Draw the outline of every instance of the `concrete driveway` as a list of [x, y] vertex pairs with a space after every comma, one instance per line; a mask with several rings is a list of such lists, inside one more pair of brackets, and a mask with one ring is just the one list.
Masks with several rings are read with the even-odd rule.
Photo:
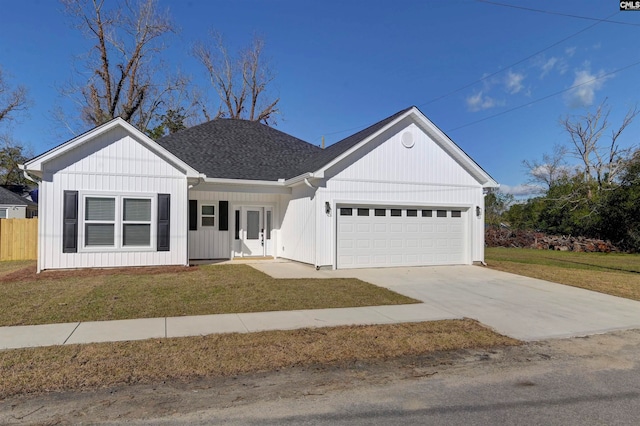
[[535, 340], [596, 334], [618, 329], [640, 328], [640, 302], [540, 280], [497, 271], [482, 266], [451, 266], [400, 268], [384, 268], [330, 271], [326, 270], [317, 271], [309, 266], [293, 262], [262, 262], [251, 265], [275, 278], [317, 278], [354, 277], [423, 301], [423, 309], [449, 313], [452, 318], [469, 317], [477, 320], [503, 334], [522, 340]]

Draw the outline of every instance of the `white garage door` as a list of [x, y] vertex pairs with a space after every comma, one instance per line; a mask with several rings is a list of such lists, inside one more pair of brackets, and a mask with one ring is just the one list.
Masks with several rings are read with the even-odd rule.
[[468, 211], [457, 208], [412, 208], [400, 207], [394, 208], [351, 206], [338, 207], [337, 230], [337, 265], [338, 269], [351, 268], [435, 265], [466, 264], [467, 240], [465, 226]]

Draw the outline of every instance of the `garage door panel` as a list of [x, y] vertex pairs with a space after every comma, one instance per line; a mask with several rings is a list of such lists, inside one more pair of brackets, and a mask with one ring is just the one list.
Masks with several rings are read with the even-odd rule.
[[371, 229], [371, 228], [370, 224], [366, 223], [367, 224], [359, 223], [356, 226], [356, 232], [361, 233], [369, 233]]
[[356, 243], [356, 247], [359, 249], [368, 249], [370, 248], [372, 244], [371, 240], [367, 239], [358, 239]]
[[409, 249], [414, 248], [420, 247], [419, 240], [411, 239], [409, 239], [405, 241], [406, 243], [405, 247]]
[[421, 240], [421, 247], [425, 249], [429, 249], [434, 247], [434, 242], [432, 238], [426, 238]]
[[388, 241], [385, 239], [376, 239], [378, 240], [374, 240], [374, 248], [377, 249], [386, 249]]
[[354, 230], [353, 224], [349, 223], [339, 223], [338, 228], [338, 232], [341, 233], [352, 233]]
[[419, 232], [419, 225], [417, 224], [407, 224], [406, 228], [406, 232], [410, 232], [415, 233]]
[[[368, 208], [369, 216], [354, 214], [350, 216], [342, 216], [338, 208], [337, 229], [337, 268], [400, 266], [410, 266], [466, 263], [465, 249], [467, 251], [465, 218], [468, 213], [464, 210], [460, 217], [453, 216], [452, 209], [443, 210], [447, 215], [442, 214], [442, 209], [421, 209], [427, 211], [433, 211], [433, 216], [423, 215], [419, 208], [416, 217], [414, 208], [407, 215], [407, 208], [392, 208], [401, 212], [401, 216], [390, 216], [391, 208], [387, 208], [385, 216], [375, 214], [375, 207], [360, 207], [363, 211]], [[358, 212], [357, 207], [349, 206], [354, 213]], [[437, 210], [441, 212], [439, 218], [436, 214]]]
[[395, 249], [399, 249], [403, 247], [403, 241], [398, 239], [393, 239], [389, 241], [390, 245], [389, 243], [390, 248]]

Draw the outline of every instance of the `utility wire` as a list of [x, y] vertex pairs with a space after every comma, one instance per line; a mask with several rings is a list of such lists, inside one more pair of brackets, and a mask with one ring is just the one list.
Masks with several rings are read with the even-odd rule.
[[607, 77], [626, 70], [635, 66], [640, 65], [640, 61], [636, 62], [613, 71], [604, 74], [587, 81], [553, 93], [529, 102], [492, 115], [468, 123], [448, 130], [446, 132], [451, 132], [457, 130], [491, 119], [511, 112], [534, 104], [558, 95]]
[[515, 5], [503, 3], [487, 0], [476, 0], [477, 2], [489, 4], [499, 6], [541, 13], [560, 16], [569, 17], [579, 19], [588, 20], [611, 23], [615, 24], [633, 26], [640, 26], [640, 24], [620, 21], [610, 21], [607, 17], [604, 21], [597, 18], [582, 16], [577, 15], [551, 11], [538, 9]]
[[576, 36], [594, 27], [602, 22], [606, 22], [607, 19], [619, 13], [619, 11], [611, 15], [578, 31], [524, 58], [508, 66], [501, 68], [496, 71], [481, 78], [456, 89], [418, 105], [419, 106], [424, 106], [432, 103], [459, 92], [472, 86], [478, 83], [486, 80], [515, 66], [527, 61], [532, 58]]
[[[614, 21], [607, 21], [612, 17], [618, 14], [620, 12], [618, 11], [602, 19], [592, 18], [598, 21], [560, 40], [526, 57], [483, 77], [444, 94], [423, 103], [417, 104], [418, 107], [428, 105], [450, 96], [475, 85], [526, 61], [588, 30], [603, 22], [616, 22]], [[329, 133], [325, 133], [324, 136], [330, 136], [350, 131], [361, 129], [367, 126], [369, 123]], [[495, 2], [480, 0], [475, 1], [485, 2], [493, 4]], [[320, 136], [315, 139], [316, 140], [320, 139]], [[503, 5], [499, 3], [495, 3], [495, 4]]]

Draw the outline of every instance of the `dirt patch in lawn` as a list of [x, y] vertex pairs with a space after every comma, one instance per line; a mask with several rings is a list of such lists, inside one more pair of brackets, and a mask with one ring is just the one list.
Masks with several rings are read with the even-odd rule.
[[99, 276], [122, 275], [151, 275], [192, 272], [199, 270], [197, 266], [188, 267], [182, 266], [129, 267], [125, 268], [90, 268], [67, 270], [50, 270], [42, 271], [40, 274], [36, 273], [36, 263], [31, 261], [5, 265], [5, 267], [0, 269], [0, 283], [9, 282], [39, 281], [56, 280], [64, 280], [72, 278], [94, 277]]
[[122, 385], [161, 382], [165, 380], [189, 380], [278, 370], [297, 366], [330, 365], [367, 360], [379, 360], [459, 349], [484, 348], [519, 344], [519, 341], [495, 333], [472, 319], [368, 326], [349, 326], [288, 331], [274, 331], [245, 334], [227, 334], [196, 337], [49, 347], [0, 351], [0, 375], [3, 384], [0, 390], [0, 399], [13, 395], [51, 391], [91, 389]]
[[94, 269], [46, 272], [33, 277], [24, 273], [24, 269], [9, 272], [0, 283], [0, 326], [56, 323], [215, 314], [388, 305], [420, 302], [354, 278], [328, 279], [275, 279], [247, 265], [208, 265], [196, 267], [164, 267], [109, 269]]

